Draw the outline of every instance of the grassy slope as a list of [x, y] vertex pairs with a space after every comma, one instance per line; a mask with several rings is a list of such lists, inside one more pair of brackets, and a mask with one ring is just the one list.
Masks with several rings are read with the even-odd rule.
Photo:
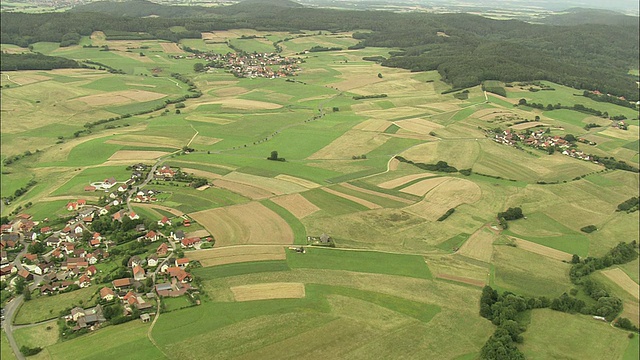
[[61, 311], [67, 308], [79, 305], [79, 301], [82, 300], [84, 306], [89, 306], [91, 298], [95, 300], [94, 296], [98, 289], [96, 286], [86, 288], [50, 297], [48, 296], [38, 297], [24, 303], [20, 308], [15, 319], [15, 324], [27, 324], [55, 318], [59, 316]]

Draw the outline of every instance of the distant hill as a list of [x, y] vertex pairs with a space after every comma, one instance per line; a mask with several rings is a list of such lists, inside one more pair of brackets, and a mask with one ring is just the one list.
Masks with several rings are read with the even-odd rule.
[[258, 14], [269, 14], [288, 9], [297, 9], [305, 7], [293, 1], [287, 0], [246, 0], [233, 5], [216, 7], [188, 6], [175, 6], [163, 5], [145, 0], [130, 0], [121, 2], [103, 1], [99, 1], [74, 7], [71, 11], [76, 12], [96, 12], [115, 16], [138, 17], [143, 17], [156, 16], [164, 18], [205, 17], [218, 15]]
[[618, 26], [639, 26], [639, 17], [625, 15], [614, 11], [597, 9], [576, 8], [572, 8], [563, 13], [551, 15], [542, 20], [542, 23], [550, 25], [557, 25], [570, 26], [588, 24], [594, 24]]

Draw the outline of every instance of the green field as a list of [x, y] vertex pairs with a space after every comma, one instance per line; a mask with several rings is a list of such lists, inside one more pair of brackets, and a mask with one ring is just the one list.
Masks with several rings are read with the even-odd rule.
[[42, 321], [59, 317], [61, 312], [66, 309], [76, 306], [80, 306], [80, 301], [82, 301], [82, 306], [89, 307], [96, 299], [97, 287], [90, 287], [70, 292], [53, 296], [46, 296], [36, 297], [29, 301], [24, 302], [17, 314], [14, 321], [17, 324], [28, 324]]
[[12, 349], [6, 336], [6, 334], [3, 329], [0, 333], [0, 357], [2, 357], [2, 359], [6, 359], [10, 360], [17, 359]]
[[270, 261], [252, 262], [221, 265], [212, 267], [206, 267], [194, 269], [194, 274], [200, 277], [204, 280], [209, 280], [227, 277], [266, 272], [286, 271], [291, 270], [285, 261], [274, 260], [276, 261]]
[[[627, 332], [613, 328], [606, 323], [596, 321], [589, 316], [577, 316], [543, 309], [533, 311], [531, 321], [527, 328], [525, 335], [527, 339], [521, 348], [528, 359], [543, 359], [558, 358], [575, 359], [596, 358], [621, 359], [633, 354], [634, 349], [631, 345], [630, 355], [624, 354], [630, 341], [627, 337]], [[635, 350], [635, 357], [638, 357], [636, 345]], [[590, 338], [594, 341], [583, 341]]]
[[419, 256], [360, 251], [352, 251], [312, 248], [307, 248], [306, 254], [300, 254], [292, 252], [287, 252], [287, 262], [291, 268], [330, 269], [383, 274], [405, 276], [427, 279], [431, 279], [432, 276], [426, 263], [423, 257]]
[[15, 339], [19, 347], [23, 346], [32, 347], [30, 348], [39, 347], [44, 348], [52, 345], [58, 342], [59, 332], [59, 327], [55, 320], [50, 322], [31, 327], [22, 328], [15, 331], [14, 334]]

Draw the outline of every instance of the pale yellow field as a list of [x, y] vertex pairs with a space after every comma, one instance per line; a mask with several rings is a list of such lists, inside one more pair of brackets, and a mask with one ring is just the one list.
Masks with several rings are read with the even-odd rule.
[[511, 126], [510, 128], [514, 129], [515, 130], [524, 130], [540, 126], [548, 126], [548, 124], [537, 122], [526, 122], [528, 123], [523, 123]]
[[194, 175], [198, 177], [201, 177], [211, 179], [218, 179], [222, 177], [221, 175], [214, 173], [206, 171], [195, 169], [182, 167], [181, 170], [184, 173], [189, 173]]
[[230, 287], [236, 301], [248, 301], [272, 299], [301, 298], [305, 298], [305, 289], [303, 283], [265, 283], [261, 284], [243, 285], [240, 286]]
[[518, 247], [524, 250], [541, 255], [557, 260], [562, 261], [571, 261], [572, 255], [568, 253], [545, 246], [536, 243], [521, 239], [515, 238], [511, 238], [514, 239]]
[[357, 156], [368, 153], [385, 143], [389, 138], [389, 136], [366, 131], [350, 130], [329, 144], [307, 158], [311, 160], [321, 159], [325, 160], [332, 159], [344, 160], [345, 159], [350, 159], [355, 155]]
[[379, 209], [382, 207], [381, 206], [366, 200], [350, 195], [339, 192], [330, 188], [322, 188], [322, 190], [334, 195], [338, 196], [357, 203], [362, 205], [370, 209]]
[[248, 92], [250, 91], [245, 88], [241, 87], [228, 87], [217, 90], [215, 90], [215, 95], [223, 97], [230, 97], [240, 95]]
[[455, 275], [445, 274], [440, 274], [436, 275], [436, 279], [437, 278], [454, 281], [463, 283], [479, 287], [483, 287], [485, 286], [485, 282], [480, 280], [472, 279]]
[[278, 260], [285, 260], [286, 256], [284, 248], [279, 246], [269, 246], [251, 245], [249, 246], [235, 246], [192, 251], [188, 255], [190, 259], [199, 261], [204, 267], [221, 265], [244, 262]]
[[206, 210], [190, 214], [191, 217], [207, 229], [216, 239], [216, 246], [225, 246], [241, 244], [292, 244], [294, 239], [293, 231], [287, 223], [274, 212], [258, 202]]
[[311, 189], [316, 188], [322, 186], [314, 182], [304, 179], [284, 174], [280, 174], [274, 177], [277, 179], [293, 183], [304, 187], [308, 189]]
[[382, 132], [389, 127], [391, 123], [385, 120], [377, 119], [371, 119], [360, 123], [353, 127], [354, 130], [370, 131], [375, 132]]
[[160, 44], [162, 48], [165, 53], [185, 53], [185, 51], [180, 48], [177, 44], [173, 43], [160, 43]]
[[44, 81], [50, 80], [51, 78], [47, 76], [41, 75], [22, 72], [15, 74], [10, 75], [9, 73], [3, 71], [2, 75], [6, 77], [10, 81], [16, 84], [21, 85], [26, 85]]
[[[427, 173], [423, 173], [419, 174], [415, 174], [403, 176], [398, 178], [383, 182], [377, 185], [382, 188], [388, 189], [392, 189], [398, 187], [415, 180], [422, 178], [430, 177], [435, 176], [435, 174]], [[397, 164], [396, 167], [397, 169]]]
[[213, 181], [213, 185], [237, 193], [241, 195], [255, 200], [264, 199], [273, 196], [274, 194], [264, 189], [253, 186], [247, 184], [239, 183], [218, 178], [218, 179]]
[[421, 134], [428, 134], [433, 131], [442, 128], [443, 126], [439, 124], [423, 119], [417, 118], [413, 118], [415, 119], [410, 119], [397, 121], [393, 122], [402, 129]]
[[124, 90], [122, 91], [111, 92], [103, 94], [98, 94], [86, 96], [76, 99], [92, 106], [101, 106], [134, 102], [140, 102], [156, 100], [166, 97], [166, 95], [159, 93], [142, 90]]
[[355, 186], [348, 183], [341, 183], [340, 185], [347, 188], [360, 192], [377, 196], [382, 197], [389, 199], [407, 204], [413, 204], [414, 202], [410, 200], [384, 193], [366, 189]]
[[249, 185], [263, 189], [273, 194], [278, 195], [300, 192], [308, 190], [303, 186], [293, 182], [280, 179], [247, 174], [238, 172], [231, 172], [223, 177], [223, 179], [235, 182]]
[[400, 190], [405, 193], [412, 194], [418, 196], [423, 196], [436, 187], [442, 183], [452, 178], [448, 177], [436, 177], [434, 178], [426, 179], [406, 187]]
[[213, 145], [221, 141], [222, 141], [222, 139], [205, 136], [202, 136], [198, 134], [193, 140], [191, 144], [204, 145]]
[[220, 125], [224, 125], [228, 124], [233, 123], [236, 121], [234, 120], [223, 118], [219, 118], [214, 116], [210, 116], [197, 114], [198, 115], [190, 115], [185, 118], [188, 120], [192, 120], [205, 122], [212, 123]]
[[456, 207], [464, 203], [471, 204], [480, 200], [482, 191], [478, 185], [468, 180], [456, 178], [450, 178], [436, 186], [436, 188], [427, 193], [424, 199], [420, 202], [404, 209], [414, 214], [428, 220], [435, 221], [448, 210]]
[[282, 108], [282, 105], [277, 104], [273, 103], [253, 100], [240, 99], [230, 98], [223, 99], [201, 103], [199, 105], [210, 104], [220, 104], [224, 108], [229, 108], [241, 110], [270, 110]]
[[117, 136], [113, 139], [106, 140], [105, 143], [117, 144], [121, 145], [143, 147], [170, 147], [178, 149], [184, 145], [180, 139], [171, 137], [153, 136], [138, 134], [133, 135], [127, 134]]
[[458, 252], [461, 255], [478, 260], [489, 263], [491, 260], [493, 252], [493, 243], [498, 237], [497, 233], [485, 227], [483, 227], [475, 232], [460, 248]]
[[153, 160], [159, 158], [168, 154], [167, 152], [157, 151], [145, 151], [123, 150], [119, 150], [112, 155], [109, 159], [113, 161], [122, 160], [140, 161], [145, 160]]
[[622, 270], [618, 268], [603, 270], [601, 273], [614, 282], [630, 294], [638, 301], [640, 298], [640, 285], [635, 282]]
[[630, 140], [630, 141], [638, 139], [638, 131], [639, 127], [635, 125], [629, 125], [627, 131], [613, 128], [606, 128], [605, 130], [597, 132], [600, 134], [616, 138], [626, 140]]
[[294, 215], [296, 218], [301, 219], [321, 209], [315, 205], [299, 194], [295, 193], [272, 198], [271, 201], [284, 208]]
[[[197, 230], [193, 232], [190, 232], [185, 234], [185, 238], [189, 238], [196, 237], [204, 238], [210, 235], [207, 230], [202, 230]], [[189, 253], [189, 256], [191, 256], [191, 253]]]
[[398, 166], [400, 162], [399, 160], [394, 157], [394, 158], [389, 161], [388, 166], [389, 171], [393, 171], [397, 170]]
[[184, 213], [176, 209], [161, 205], [155, 204], [145, 203], [141, 203], [139, 204], [135, 204], [135, 206], [153, 208], [160, 209], [171, 213], [175, 215], [176, 216], [180, 217], [184, 215]]

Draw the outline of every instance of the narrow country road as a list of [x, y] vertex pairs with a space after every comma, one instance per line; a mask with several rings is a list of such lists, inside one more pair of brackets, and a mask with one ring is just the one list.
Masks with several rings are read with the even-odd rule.
[[25, 358], [19, 350], [19, 347], [13, 336], [13, 332], [14, 328], [13, 323], [15, 315], [17, 311], [20, 307], [23, 301], [23, 295], [20, 295], [15, 298], [6, 304], [5, 308], [5, 320], [3, 323], [3, 327], [8, 339], [10, 345], [15, 355], [18, 360], [24, 360]]

